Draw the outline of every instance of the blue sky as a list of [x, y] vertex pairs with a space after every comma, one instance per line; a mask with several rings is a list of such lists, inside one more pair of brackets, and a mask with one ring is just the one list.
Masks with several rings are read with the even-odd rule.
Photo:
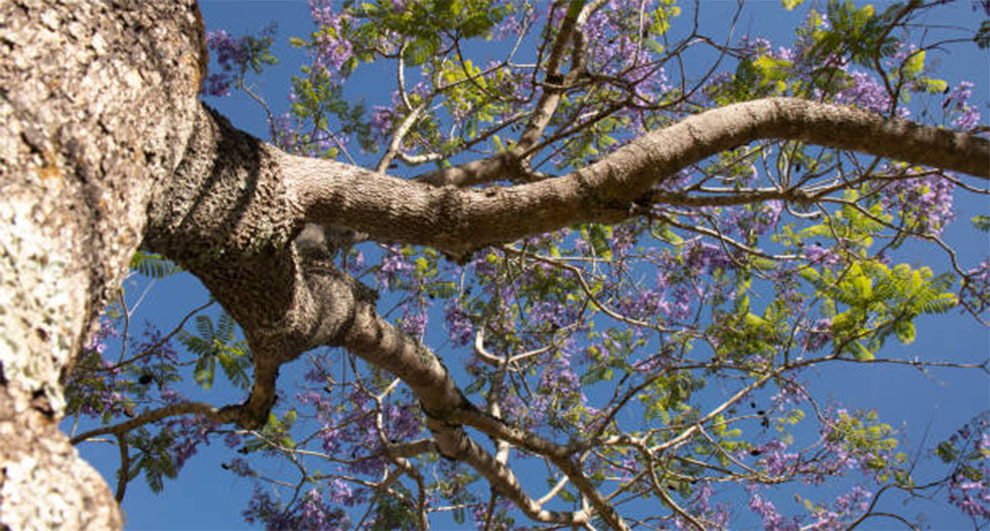
[[[979, 411], [990, 406], [990, 387], [985, 374], [975, 371], [947, 370], [924, 374], [913, 368], [833, 364], [808, 375], [809, 387], [818, 390], [820, 397], [832, 397], [850, 409], [876, 407], [882, 419], [903, 430], [911, 446], [942, 440]], [[220, 464], [236, 456], [218, 440], [193, 457], [177, 479], [166, 482], [164, 493], [152, 494], [140, 478], [130, 484], [124, 504], [130, 529], [231, 529], [248, 527], [240, 515], [251, 494], [252, 484], [221, 469]], [[289, 36], [307, 36], [311, 28], [308, 5], [301, 1], [205, 1], [201, 3], [207, 30], [222, 28], [235, 35], [257, 31], [274, 21], [278, 26], [277, 43], [273, 51], [282, 63], [266, 69], [264, 77], [252, 79], [276, 112], [285, 112], [290, 78], [305, 60], [305, 53], [288, 45]], [[897, 356], [940, 357], [962, 362], [982, 362], [990, 351], [990, 335], [970, 318], [953, 313], [947, 317], [922, 317], [918, 322], [918, 340], [910, 346], [890, 345]], [[167, 331], [187, 311], [209, 297], [195, 279], [182, 277], [153, 283], [136, 316], [139, 322], [148, 319]], [[790, 45], [794, 28], [801, 22], [804, 10], [788, 13], [770, 1], [750, 7], [741, 19], [736, 33], [767, 37], [777, 45]], [[939, 74], [953, 85], [965, 79], [978, 83], [974, 91], [986, 124], [989, 77], [987, 55], [970, 46], [962, 49], [974, 54], [939, 55]], [[987, 200], [971, 199], [958, 204], [957, 225], [947, 231], [946, 238], [959, 252], [961, 262], [971, 267], [990, 252], [986, 235], [974, 232], [964, 222], [975, 214], [990, 214]], [[224, 99], [208, 98], [208, 103], [230, 118], [233, 124], [265, 139], [268, 125], [256, 102], [238, 94]], [[368, 105], [387, 104], [394, 81], [387, 72], [373, 68], [360, 69], [348, 88], [350, 96], [366, 98]], [[921, 502], [911, 508], [908, 515], [923, 511], [934, 528], [965, 527], [971, 525], [953, 509], [946, 508], [942, 502]], [[84, 444], [79, 450], [98, 467], [112, 485], [118, 463], [117, 448], [106, 444]], [[718, 35], [724, 31], [727, 13], [735, 2], [706, 2], [702, 4], [701, 30]], [[948, 265], [944, 256], [919, 245], [907, 249], [907, 256], [941, 271]], [[241, 400], [240, 393], [224, 389], [197, 397], [219, 405]], [[955, 24], [975, 15], [967, 2], [949, 11], [945, 22]], [[128, 300], [135, 301], [148, 284], [134, 279], [126, 285]], [[739, 526], [757, 526], [758, 522], [742, 508], [736, 510]], [[291, 367], [284, 371], [279, 384], [290, 385], [298, 376]], [[918, 471], [928, 466], [923, 458]], [[796, 507], [780, 504], [785, 511]], [[889, 509], [901, 509], [895, 502]]]

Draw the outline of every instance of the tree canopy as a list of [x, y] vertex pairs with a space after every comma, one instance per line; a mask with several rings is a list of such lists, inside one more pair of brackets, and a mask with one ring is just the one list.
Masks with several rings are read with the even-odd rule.
[[[230, 448], [222, 469], [255, 487], [241, 507], [247, 523], [274, 528], [601, 527], [822, 529], [924, 523], [911, 501], [932, 496], [978, 526], [990, 521], [990, 416], [976, 403], [956, 432], [905, 441], [904, 429], [869, 407], [849, 407], [822, 374], [845, 379], [852, 371], [913, 369], [938, 380], [953, 371], [988, 374], [986, 325], [990, 312], [987, 203], [990, 147], [980, 110], [988, 98], [969, 79], [940, 69], [940, 57], [959, 53], [985, 64], [990, 37], [990, 5], [913, 1], [877, 5], [793, 0], [758, 8], [763, 17], [803, 14], [787, 40], [769, 40], [743, 24], [748, 6], [656, 0], [387, 0], [309, 1], [312, 32], [288, 37], [272, 26], [240, 36], [205, 18], [212, 63], [202, 85], [203, 108], [175, 176], [150, 198], [144, 242], [129, 264], [140, 282], [195, 274], [212, 294], [210, 300], [192, 301], [180, 322], [138, 324], [135, 284], [110, 307], [66, 380], [66, 426], [75, 445], [110, 440], [120, 453], [109, 481], [122, 501], [132, 480], [162, 492], [195, 453], [213, 441]], [[285, 37], [305, 58], [283, 104], [260, 89]], [[970, 328], [971, 352], [900, 349], [961, 320]], [[237, 95], [252, 103], [264, 142], [239, 131], [222, 115], [225, 99]], [[725, 12], [715, 26], [705, 9]]]

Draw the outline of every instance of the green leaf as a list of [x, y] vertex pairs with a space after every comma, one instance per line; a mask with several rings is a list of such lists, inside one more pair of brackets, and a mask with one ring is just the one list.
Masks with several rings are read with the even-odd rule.
[[804, 0], [781, 0], [783, 6], [787, 11], [791, 11], [802, 4]]
[[942, 441], [937, 447], [935, 451], [936, 455], [945, 463], [953, 463], [958, 457], [958, 453], [953, 444], [947, 441]]
[[973, 39], [977, 43], [978, 48], [983, 49], [990, 47], [990, 20], [984, 20], [981, 24], [979, 29]]
[[210, 355], [199, 358], [197, 361], [194, 371], [194, 379], [198, 385], [207, 390], [211, 389], [213, 384], [216, 362], [217, 357]]
[[903, 72], [909, 77], [913, 77], [922, 72], [924, 68], [925, 54], [925, 50], [918, 50], [911, 55], [904, 63], [903, 68]]
[[174, 275], [182, 270], [179, 266], [159, 254], [153, 253], [148, 253], [138, 250], [132, 257], [130, 263], [130, 268], [145, 277], [159, 279]]
[[915, 326], [911, 321], [904, 319], [905, 320], [900, 320], [895, 323], [895, 331], [899, 340], [904, 344], [910, 344], [915, 340], [916, 334]]
[[854, 357], [858, 360], [865, 361], [874, 360], [874, 355], [872, 351], [871, 351], [859, 341], [854, 341], [853, 344], [854, 348], [852, 353]]

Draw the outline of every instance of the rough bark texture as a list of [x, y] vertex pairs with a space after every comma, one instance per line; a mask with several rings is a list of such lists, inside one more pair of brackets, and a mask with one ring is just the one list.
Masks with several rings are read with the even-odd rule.
[[178, 163], [192, 125], [205, 48], [197, 6], [190, 0], [146, 3], [73, 1], [8, 0], [0, 4], [0, 284], [0, 482], [0, 528], [116, 528], [123, 522], [115, 501], [99, 475], [83, 461], [57, 428], [63, 405], [59, 380], [83, 345], [107, 299], [115, 292], [144, 230], [148, 200], [155, 183], [166, 180]]
[[[293, 157], [240, 131], [196, 100], [204, 56], [201, 21], [191, 0], [138, 3], [13, 0], [0, 5], [0, 391], [0, 527], [120, 527], [120, 517], [109, 491], [55, 428], [62, 406], [59, 378], [82, 347], [98, 313], [115, 290], [138, 243], [165, 254], [199, 277], [243, 328], [252, 349], [255, 384], [245, 403], [217, 409], [193, 403], [141, 417], [149, 420], [193, 412], [255, 428], [264, 423], [273, 403], [279, 367], [316, 345], [340, 345], [402, 379], [421, 401], [438, 452], [470, 464], [535, 520], [568, 524], [587, 522], [591, 512], [559, 513], [545, 510], [525, 494], [510, 469], [471, 439], [464, 425], [551, 459], [609, 526], [621, 529], [626, 525], [577, 465], [578, 446], [551, 442], [507, 424], [467, 402], [437, 355], [382, 319], [375, 309], [375, 294], [334, 266], [331, 225], [366, 232], [374, 239], [430, 245], [455, 254], [584, 221], [615, 221], [634, 215], [653, 185], [692, 163], [740, 143], [763, 138], [785, 138], [862, 151], [986, 176], [990, 171], [990, 143], [983, 139], [885, 119], [859, 111], [790, 99], [761, 100], [710, 111], [648, 135], [587, 168], [564, 177], [509, 188], [461, 189], [440, 180], [402, 181], [348, 165]], [[491, 182], [499, 171], [519, 172], [519, 161], [502, 158], [475, 162], [469, 169], [477, 182]], [[99, 431], [119, 433], [134, 426], [135, 421]]]
[[[616, 222], [636, 213], [633, 207], [646, 197], [651, 187], [690, 165], [719, 152], [755, 140], [772, 138], [793, 140], [891, 157], [897, 160], [949, 169], [983, 177], [990, 176], [990, 140], [886, 118], [860, 110], [788, 98], [769, 98], [710, 110], [640, 138], [590, 166], [563, 177], [518, 186], [463, 190], [450, 186], [438, 187], [390, 178], [371, 178], [370, 172], [342, 171], [340, 163], [292, 160], [283, 170], [300, 214], [313, 222], [339, 224], [386, 239], [433, 246], [457, 255], [494, 243], [508, 241], [581, 222]], [[492, 159], [492, 167], [504, 168], [502, 159]], [[485, 173], [480, 164], [473, 164], [473, 173]]]

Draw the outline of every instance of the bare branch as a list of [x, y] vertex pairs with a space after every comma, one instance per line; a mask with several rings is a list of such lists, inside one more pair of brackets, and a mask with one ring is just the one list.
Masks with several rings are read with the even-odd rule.
[[117, 424], [94, 429], [73, 437], [69, 442], [74, 445], [98, 435], [111, 434], [119, 435], [146, 424], [154, 422], [170, 417], [191, 414], [199, 414], [214, 422], [223, 423], [235, 422], [237, 414], [237, 406], [230, 406], [220, 409], [209, 404], [196, 402], [186, 402], [167, 406], [141, 414], [133, 419]]

